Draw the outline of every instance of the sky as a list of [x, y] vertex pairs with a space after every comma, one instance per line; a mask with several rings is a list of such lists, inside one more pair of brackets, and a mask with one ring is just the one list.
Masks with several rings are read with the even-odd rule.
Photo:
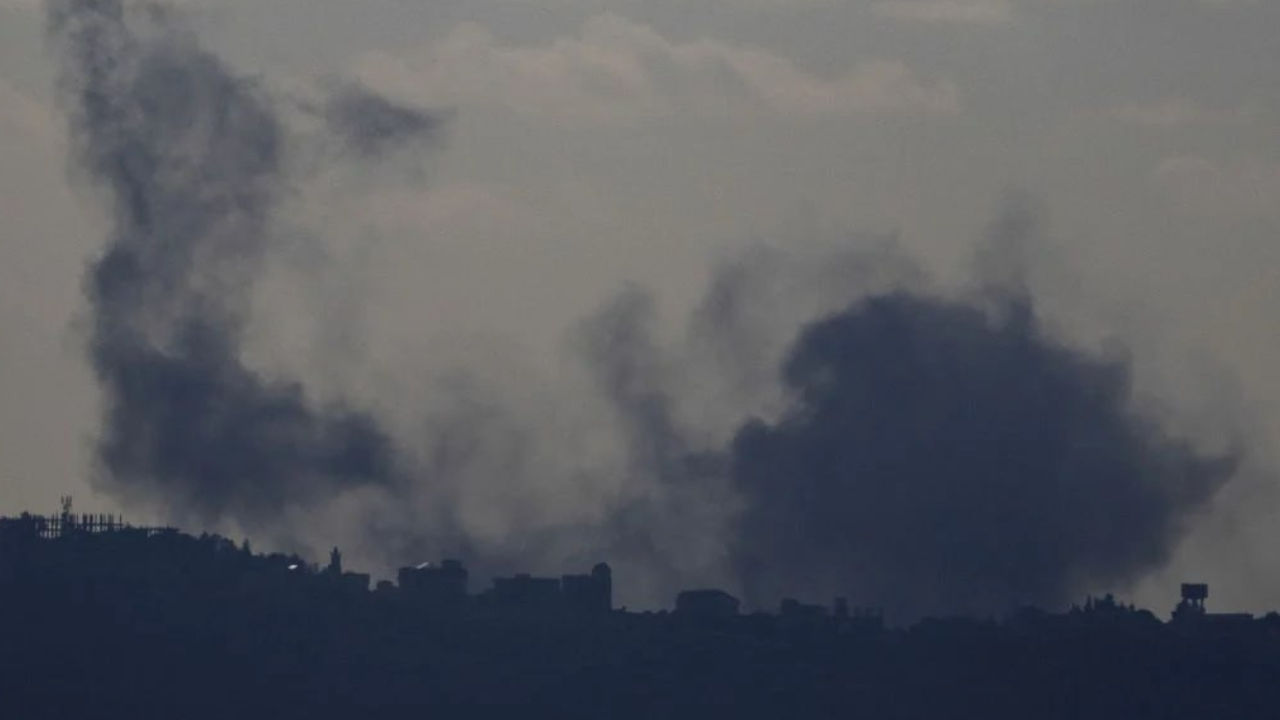
[[[348, 82], [446, 119], [428, 147], [376, 163], [306, 157], [279, 205], [272, 248], [250, 292], [242, 360], [267, 377], [296, 379], [318, 403], [341, 399], [370, 410], [402, 445], [425, 448], [420, 466], [439, 460], [461, 413], [485, 428], [445, 495], [470, 544], [556, 572], [589, 562], [551, 538], [536, 552], [522, 552], [525, 537], [597, 521], [609, 498], [645, 490], [605, 471], [629, 472], [625, 421], [618, 426], [578, 365], [600, 313], [650, 313], [650, 343], [667, 357], [642, 372], [673, 375], [679, 423], [710, 444], [722, 442], [743, 413], [761, 413], [784, 389], [732, 394], [698, 373], [698, 335], [710, 288], [727, 268], [773, 267], [769, 298], [756, 309], [753, 349], [768, 375], [802, 323], [867, 292], [888, 264], [896, 287], [918, 275], [940, 294], [962, 294], [1006, 271], [1017, 275], [1052, 335], [1084, 351], [1125, 357], [1132, 365], [1134, 406], [1207, 453], [1233, 443], [1243, 453], [1235, 478], [1186, 521], [1168, 560], [1127, 583], [1126, 596], [1165, 612], [1179, 581], [1209, 581], [1215, 607], [1259, 611], [1280, 606], [1277, 515], [1280, 366], [1280, 95], [1280, 5], [1252, 0], [243, 0], [184, 0], [180, 12], [200, 43], [285, 105], [303, 107], [327, 87]], [[85, 348], [93, 325], [83, 278], [103, 249], [110, 220], [101, 189], [77, 170], [43, 9], [37, 0], [0, 0], [0, 486], [2, 511], [49, 510], [67, 493], [84, 509], [247, 532], [237, 518], [202, 516], [110, 489], [96, 453], [104, 422], [104, 399]], [[349, 565], [385, 563], [363, 517], [371, 513], [437, 513], [443, 496], [426, 492], [399, 509], [356, 498], [283, 512], [298, 531], [275, 540], [316, 551], [334, 542], [355, 546]], [[682, 570], [733, 585], [717, 541], [707, 541]], [[662, 602], [669, 578], [628, 589], [638, 604]], [[724, 516], [682, 519], [714, 539]], [[1010, 239], [1000, 233], [1009, 214], [1029, 216]]]

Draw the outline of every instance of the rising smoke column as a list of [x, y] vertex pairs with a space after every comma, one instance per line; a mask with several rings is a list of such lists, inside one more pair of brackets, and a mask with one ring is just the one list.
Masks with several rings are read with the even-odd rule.
[[1047, 336], [1025, 298], [1004, 298], [993, 312], [962, 303], [900, 292], [869, 297], [804, 329], [785, 363], [783, 378], [795, 402], [777, 422], [753, 421], [742, 428], [733, 444], [733, 481], [748, 502], [738, 530], [737, 566], [748, 599], [769, 604], [790, 593], [817, 599], [848, 593], [858, 603], [880, 606], [901, 620], [929, 613], [1004, 611], [1021, 602], [1053, 607], [1088, 589], [1128, 582], [1165, 561], [1190, 514], [1208, 500], [1235, 468], [1232, 459], [1205, 457], [1134, 412], [1128, 364], [1081, 355]]
[[726, 484], [724, 452], [697, 441], [679, 416], [673, 374], [683, 371], [654, 338], [653, 298], [635, 287], [624, 290], [580, 326], [576, 339], [596, 389], [612, 413], [623, 448], [619, 469], [625, 478], [623, 495], [616, 500], [601, 531], [601, 547], [628, 572], [620, 574], [620, 589], [665, 602], [680, 589], [722, 581], [729, 552], [725, 540], [728, 522], [736, 509], [736, 495]]
[[[105, 0], [52, 0], [48, 6], [50, 35], [63, 57], [61, 80], [78, 165], [109, 197], [112, 226], [103, 255], [92, 264], [84, 286], [92, 311], [90, 356], [105, 397], [105, 421], [99, 447], [105, 487], [116, 494], [159, 499], [174, 510], [208, 520], [228, 518], [251, 523], [274, 517], [287, 505], [331, 497], [347, 488], [396, 483], [396, 456], [388, 438], [371, 416], [339, 407], [315, 408], [297, 384], [268, 380], [244, 366], [241, 356], [249, 293], [270, 247], [272, 212], [289, 179], [282, 167], [287, 133], [261, 86], [230, 71], [218, 58], [203, 50], [168, 9], [158, 5]], [[357, 117], [372, 96], [365, 93], [336, 102], [337, 133], [354, 133], [358, 148], [383, 150], [394, 138], [431, 129], [422, 117], [379, 100], [379, 118], [369, 126]]]

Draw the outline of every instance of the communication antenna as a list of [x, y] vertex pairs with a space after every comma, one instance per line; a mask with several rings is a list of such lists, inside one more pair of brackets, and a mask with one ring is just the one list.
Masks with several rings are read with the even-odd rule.
[[57, 521], [57, 532], [61, 535], [65, 536], [71, 533], [74, 522], [72, 514], [72, 495], [60, 496], [61, 513]]

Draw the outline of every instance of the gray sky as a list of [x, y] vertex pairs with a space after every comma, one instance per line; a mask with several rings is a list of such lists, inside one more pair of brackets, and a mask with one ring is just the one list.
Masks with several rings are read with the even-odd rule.
[[[446, 140], [427, 157], [420, 179], [407, 168], [314, 173], [290, 199], [287, 220], [298, 242], [273, 262], [255, 312], [250, 361], [269, 371], [304, 378], [311, 393], [357, 397], [394, 419], [408, 436], [421, 431], [423, 408], [438, 407], [457, 368], [531, 415], [551, 390], [513, 387], [520, 372], [559, 377], [566, 334], [628, 282], [653, 291], [662, 334], [678, 335], [718, 262], [760, 242], [798, 249], [889, 235], [944, 286], [970, 283], [973, 253], [1011, 191], [1027, 193], [1043, 208], [1043, 223], [1023, 243], [1029, 284], [1058, 332], [1094, 348], [1125, 346], [1134, 359], [1140, 401], [1167, 422], [1211, 446], [1229, 426], [1251, 439], [1245, 473], [1195, 525], [1171, 567], [1132, 591], [1162, 613], [1178, 580], [1203, 579], [1215, 585], [1215, 606], [1256, 610], [1280, 606], [1280, 534], [1272, 475], [1280, 439], [1280, 242], [1280, 4], [1254, 0], [186, 0], [201, 39], [235, 67], [282, 93], [303, 95], [326, 78], [356, 79], [394, 99], [453, 112]], [[0, 503], [5, 511], [52, 509], [58, 496], [72, 491], [85, 509], [118, 510], [115, 500], [89, 491], [98, 395], [83, 354], [82, 272], [101, 244], [104, 218], [96, 190], [72, 179], [37, 0], [0, 0]], [[495, 481], [465, 500], [477, 532], [508, 535], [528, 516], [562, 518], [558, 497], [594, 489], [539, 485], [516, 492]]]

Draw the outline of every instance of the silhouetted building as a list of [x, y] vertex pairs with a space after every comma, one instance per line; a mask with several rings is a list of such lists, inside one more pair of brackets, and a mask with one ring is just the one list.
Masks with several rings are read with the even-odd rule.
[[885, 627], [883, 609], [859, 607], [853, 609], [852, 613], [846, 618], [837, 620], [837, 625], [842, 629], [863, 632], [876, 632], [883, 631]]
[[587, 614], [599, 614], [609, 612], [612, 608], [612, 580], [610, 567], [604, 563], [596, 564], [589, 575], [564, 575], [561, 580], [561, 589], [565, 606], [571, 612]]
[[322, 574], [327, 579], [338, 586], [343, 592], [354, 595], [368, 592], [371, 578], [368, 574], [344, 572], [342, 566], [342, 557], [338, 548], [334, 547], [331, 552], [329, 562]]
[[79, 534], [111, 533], [124, 530], [130, 530], [146, 534], [175, 533], [177, 529], [166, 527], [143, 527], [130, 525], [120, 516], [104, 514], [76, 514], [72, 512], [73, 502], [70, 496], [61, 497], [61, 509], [59, 513], [47, 516], [41, 516], [24, 513], [16, 518], [0, 518], [0, 525], [7, 527], [9, 532], [37, 539], [51, 539]]
[[438, 567], [428, 563], [415, 567], [401, 568], [398, 573], [398, 585], [405, 597], [411, 602], [425, 608], [442, 611], [458, 611], [464, 607], [467, 600], [468, 572], [461, 562], [456, 560], [446, 559]]
[[741, 604], [739, 599], [722, 590], [712, 589], [682, 591], [678, 594], [676, 602], [676, 613], [684, 616], [707, 619], [717, 619], [730, 618], [737, 615]]
[[499, 610], [524, 614], [531, 613], [550, 613], [563, 609], [561, 583], [558, 578], [541, 578], [522, 573], [510, 578], [495, 578], [493, 582], [492, 599], [495, 607]]
[[788, 598], [781, 601], [779, 616], [779, 627], [793, 631], [816, 631], [829, 629], [831, 624], [827, 607], [821, 605], [802, 603], [792, 598]]
[[1194, 625], [1198, 627], [1225, 630], [1236, 628], [1246, 628], [1253, 622], [1253, 615], [1245, 613], [1208, 613], [1205, 604], [1209, 594], [1207, 584], [1192, 583], [1181, 585], [1181, 599], [1172, 614], [1172, 621], [1184, 626]]
[[780, 606], [780, 615], [785, 618], [800, 619], [811, 621], [816, 620], [825, 620], [828, 616], [828, 611], [826, 607], [816, 604], [806, 604], [792, 598], [783, 599]]
[[33, 555], [36, 543], [41, 540], [44, 518], [25, 514], [17, 518], [0, 518], [0, 580], [19, 571]]
[[1208, 585], [1200, 583], [1184, 583], [1181, 587], [1181, 599], [1173, 613], [1174, 619], [1183, 619], [1195, 616], [1202, 616], [1206, 614], [1205, 602], [1208, 597]]

